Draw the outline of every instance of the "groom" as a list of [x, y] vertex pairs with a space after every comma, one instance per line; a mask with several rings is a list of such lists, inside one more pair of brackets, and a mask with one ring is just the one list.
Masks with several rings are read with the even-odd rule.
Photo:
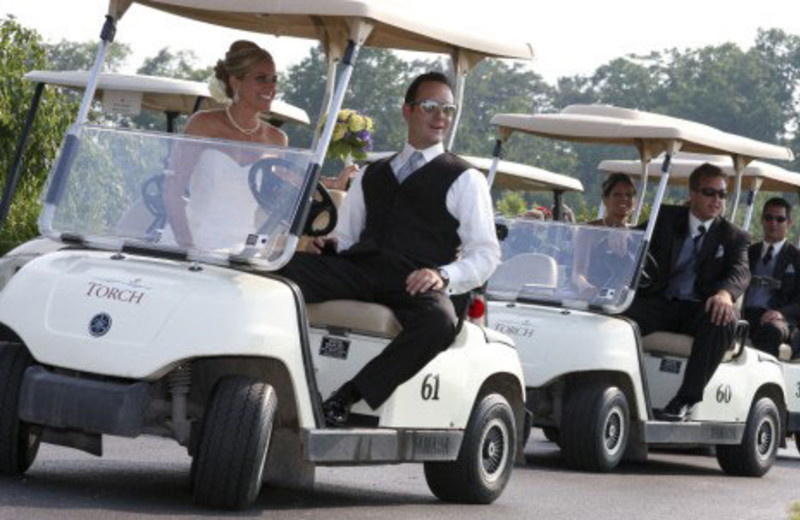
[[398, 386], [412, 377], [455, 339], [458, 317], [450, 296], [462, 294], [485, 283], [500, 261], [500, 251], [495, 232], [489, 188], [484, 176], [458, 157], [444, 150], [442, 142], [451, 127], [456, 110], [450, 81], [442, 73], [430, 72], [417, 77], [409, 86], [402, 109], [407, 128], [407, 141], [401, 153], [368, 165], [356, 178], [339, 212], [338, 224], [330, 240], [335, 241], [336, 255], [320, 255], [326, 240], [316, 239], [312, 253], [297, 253], [281, 273], [299, 284], [306, 302], [313, 303], [336, 299], [349, 299], [380, 303], [393, 310], [403, 329], [381, 353], [322, 404], [328, 426], [342, 426], [348, 421], [350, 406], [363, 398], [373, 410], [382, 405]]

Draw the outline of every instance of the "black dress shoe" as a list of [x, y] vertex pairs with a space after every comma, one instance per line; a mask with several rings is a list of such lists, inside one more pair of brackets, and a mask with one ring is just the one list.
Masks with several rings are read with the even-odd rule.
[[330, 398], [323, 402], [322, 407], [326, 425], [330, 427], [341, 427], [345, 425], [349, 418], [349, 412], [351, 405], [361, 399], [360, 393], [353, 383], [348, 382], [333, 394]]
[[681, 422], [686, 421], [694, 404], [677, 398], [673, 398], [662, 411], [657, 411], [655, 415], [658, 420], [670, 422]]

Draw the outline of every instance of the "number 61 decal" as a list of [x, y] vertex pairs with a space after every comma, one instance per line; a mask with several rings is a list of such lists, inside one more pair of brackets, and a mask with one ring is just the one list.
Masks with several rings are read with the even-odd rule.
[[423, 400], [439, 400], [439, 396], [440, 374], [427, 374], [423, 380], [421, 388], [421, 396]]

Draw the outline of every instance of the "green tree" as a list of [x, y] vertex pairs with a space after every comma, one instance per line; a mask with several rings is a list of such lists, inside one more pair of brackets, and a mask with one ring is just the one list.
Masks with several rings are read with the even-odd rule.
[[499, 211], [504, 215], [510, 217], [515, 217], [527, 210], [527, 203], [521, 192], [511, 191], [506, 191], [498, 201], [496, 205], [498, 211]]
[[[56, 90], [46, 88], [43, 93], [37, 115], [24, 153], [20, 180], [8, 217], [0, 233], [0, 252], [4, 252], [22, 242], [38, 234], [36, 220], [40, 209], [39, 196], [66, 128], [76, 114], [77, 106]], [[4, 185], [7, 174], [11, 168], [34, 91], [34, 85], [24, 80], [23, 75], [30, 70], [45, 68], [46, 49], [38, 32], [21, 26], [12, 16], [0, 20], [0, 142], [0, 174]]]
[[[75, 42], [62, 39], [60, 42], [52, 44], [43, 44], [46, 54], [46, 67], [51, 70], [67, 71], [72, 70], [90, 70], [94, 63], [99, 43], [97, 41]], [[115, 42], [110, 45], [106, 55], [102, 71], [109, 72], [115, 72], [119, 70], [130, 55], [132, 50], [128, 44]]]
[[136, 72], [138, 74], [191, 80], [196, 81], [206, 81], [213, 75], [213, 66], [199, 67], [196, 66], [197, 58], [195, 52], [188, 50], [179, 50], [174, 52], [165, 47], [160, 50], [155, 56], [146, 58]]

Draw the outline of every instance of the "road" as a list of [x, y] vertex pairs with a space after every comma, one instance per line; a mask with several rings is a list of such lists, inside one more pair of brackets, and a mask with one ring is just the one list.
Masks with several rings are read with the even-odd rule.
[[314, 491], [284, 491], [264, 489], [256, 506], [247, 512], [227, 514], [193, 508], [188, 484], [189, 458], [174, 442], [159, 439], [107, 440], [103, 459], [69, 449], [43, 445], [38, 458], [25, 477], [0, 479], [0, 520], [83, 520], [88, 519], [121, 520], [168, 517], [174, 519], [229, 517], [284, 519], [352, 520], [358, 518], [395, 520], [404, 519], [506, 520], [517, 519], [589, 519], [594, 520], [703, 518], [732, 520], [759, 519], [772, 520], [788, 518], [788, 509], [794, 501], [800, 501], [800, 458], [793, 444], [780, 452], [778, 461], [769, 474], [761, 479], [728, 477], [719, 470], [715, 457], [684, 453], [652, 452], [646, 465], [625, 465], [612, 474], [577, 473], [566, 469], [556, 446], [535, 433], [526, 447], [527, 465], [516, 467], [509, 486], [497, 502], [489, 506], [465, 506], [439, 502], [428, 491], [420, 464], [358, 468], [319, 468]]

